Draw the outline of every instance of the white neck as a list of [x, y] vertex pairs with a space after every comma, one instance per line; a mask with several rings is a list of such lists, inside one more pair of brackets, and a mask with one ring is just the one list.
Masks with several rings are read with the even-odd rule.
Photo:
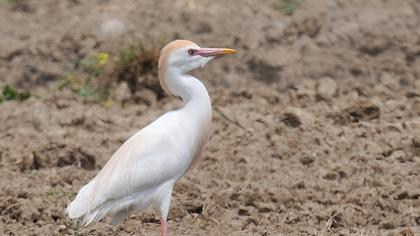
[[185, 108], [192, 106], [197, 110], [207, 111], [211, 110], [211, 103], [210, 98], [206, 89], [204, 85], [196, 78], [190, 75], [182, 73], [177, 70], [170, 70], [166, 75], [165, 81], [169, 92], [176, 96], [181, 97]]
[[169, 70], [164, 78], [165, 80], [166, 89], [173, 95], [181, 97], [184, 106], [176, 111], [183, 119], [182, 120], [186, 122], [191, 129], [185, 131], [190, 133], [191, 140], [187, 141], [193, 144], [193, 160], [196, 160], [206, 143], [209, 135], [212, 116], [211, 100], [205, 87], [198, 79], [190, 75], [173, 70]]

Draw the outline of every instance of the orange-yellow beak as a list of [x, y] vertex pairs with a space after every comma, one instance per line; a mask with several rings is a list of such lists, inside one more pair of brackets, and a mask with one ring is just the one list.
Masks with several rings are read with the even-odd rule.
[[205, 57], [212, 57], [225, 55], [230, 54], [234, 54], [238, 53], [238, 51], [233, 49], [225, 48], [202, 48], [197, 50], [196, 55], [199, 55]]

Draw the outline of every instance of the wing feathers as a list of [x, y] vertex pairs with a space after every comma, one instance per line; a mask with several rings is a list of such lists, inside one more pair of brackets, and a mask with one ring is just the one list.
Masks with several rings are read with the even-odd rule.
[[[81, 220], [81, 225], [85, 226], [100, 220], [109, 214], [116, 214], [118, 219], [119, 211], [133, 207], [135, 205], [136, 210], [139, 206], [146, 207], [150, 204], [151, 198], [152, 190], [177, 175], [176, 167], [168, 164], [172, 155], [176, 155], [173, 151], [173, 143], [167, 140], [173, 140], [173, 137], [168, 137], [167, 127], [158, 129], [148, 126], [134, 135], [123, 144], [114, 154], [99, 173], [86, 185], [80, 190], [74, 201], [70, 203], [66, 210], [70, 218]], [[172, 153], [167, 152], [172, 149]], [[163, 132], [155, 132], [159, 130]]]

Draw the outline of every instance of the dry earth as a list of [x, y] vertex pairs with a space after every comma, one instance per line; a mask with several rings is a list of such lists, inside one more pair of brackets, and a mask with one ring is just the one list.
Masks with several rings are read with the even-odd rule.
[[[167, 42], [175, 38], [191, 39], [200, 45], [231, 47], [240, 50], [240, 54], [211, 62], [205, 69], [195, 72], [208, 87], [214, 106], [212, 134], [207, 148], [198, 164], [175, 186], [168, 228], [173, 235], [420, 235], [420, 2], [413, 0], [338, 0], [303, 0], [290, 16], [281, 9], [282, 1], [225, 1], [217, 0], [135, 1], [99, 0], [93, 1], [1, 0], [0, 8], [0, 87], [10, 84], [37, 94], [24, 102], [4, 101], [0, 107], [0, 235], [159, 235], [159, 223], [156, 211], [151, 210], [132, 216], [116, 228], [102, 222], [78, 231], [64, 213], [65, 207], [83, 185], [98, 172], [113, 152], [132, 134], [165, 112], [180, 106], [179, 102], [172, 98], [155, 99], [159, 92], [143, 88], [140, 94], [144, 99], [134, 100], [124, 83], [119, 83], [113, 93], [114, 105], [109, 108], [83, 99], [66, 90], [56, 90], [57, 81], [75, 62], [100, 51], [114, 51], [127, 41], [163, 38]], [[111, 30], [102, 23], [117, 18], [125, 27]]]

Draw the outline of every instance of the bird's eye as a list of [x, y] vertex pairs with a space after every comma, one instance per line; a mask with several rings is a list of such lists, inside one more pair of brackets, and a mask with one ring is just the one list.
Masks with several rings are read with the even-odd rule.
[[193, 55], [195, 55], [196, 51], [195, 49], [189, 49], [188, 52], [188, 54], [192, 56]]

